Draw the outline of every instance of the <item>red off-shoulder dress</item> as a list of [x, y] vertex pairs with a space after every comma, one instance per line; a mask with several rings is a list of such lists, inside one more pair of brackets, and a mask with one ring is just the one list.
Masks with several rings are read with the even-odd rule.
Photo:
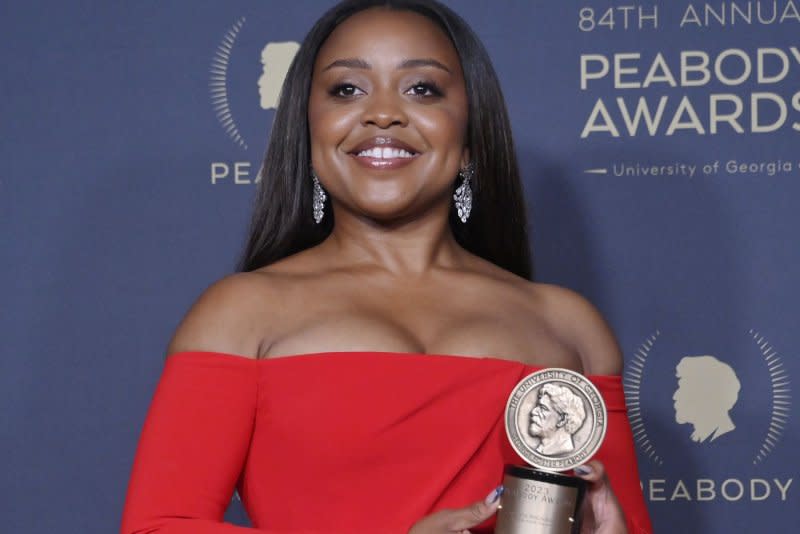
[[[184, 351], [168, 357], [143, 428], [130, 479], [121, 528], [122, 534], [347, 533], [405, 534], [414, 522], [438, 509], [462, 507], [481, 499], [501, 482], [505, 463], [524, 464], [508, 443], [502, 420], [508, 395], [518, 381], [538, 368], [503, 359], [379, 352], [332, 352], [256, 360], [229, 354]], [[606, 438], [596, 457], [604, 463], [613, 488], [622, 505], [632, 534], [652, 532], [642, 495], [620, 376], [591, 376], [606, 402], [609, 412]], [[221, 522], [235, 487], [238, 491], [254, 528], [245, 528]], [[492, 532], [490, 523], [474, 532]]]

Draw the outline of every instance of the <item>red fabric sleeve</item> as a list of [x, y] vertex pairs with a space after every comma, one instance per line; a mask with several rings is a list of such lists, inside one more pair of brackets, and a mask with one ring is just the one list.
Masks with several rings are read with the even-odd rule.
[[[145, 420], [131, 473], [121, 525], [121, 534], [243, 534], [247, 533], [288, 534], [285, 530], [247, 528], [223, 522], [223, 517], [246, 461], [255, 423], [261, 361], [230, 355], [221, 358], [218, 353], [192, 352], [174, 354], [168, 357]], [[290, 530], [291, 534], [363, 534], [335, 528], [312, 531], [300, 528]], [[389, 534], [406, 534], [406, 528], [376, 528], [374, 532]]]
[[258, 531], [221, 522], [246, 458], [254, 422], [258, 380], [257, 361], [243, 358], [226, 361], [201, 354], [180, 353], [168, 357], [145, 421], [133, 466], [121, 526], [121, 534], [235, 534]]
[[605, 400], [608, 412], [607, 430], [604, 441], [595, 457], [604, 464], [611, 485], [622, 507], [627, 520], [629, 534], [652, 534], [652, 527], [641, 489], [633, 437], [628, 420], [621, 376], [590, 376], [591, 381], [597, 385]]

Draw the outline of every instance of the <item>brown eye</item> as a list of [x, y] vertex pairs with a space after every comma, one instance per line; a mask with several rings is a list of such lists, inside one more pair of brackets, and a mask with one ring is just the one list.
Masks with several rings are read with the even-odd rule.
[[362, 90], [351, 84], [344, 83], [346, 84], [339, 84], [332, 88], [329, 92], [332, 96], [343, 98], [349, 98], [363, 94], [364, 94]]
[[435, 97], [442, 96], [442, 91], [434, 83], [428, 82], [424, 82], [420, 81], [413, 85], [407, 92], [414, 96], [423, 97]]

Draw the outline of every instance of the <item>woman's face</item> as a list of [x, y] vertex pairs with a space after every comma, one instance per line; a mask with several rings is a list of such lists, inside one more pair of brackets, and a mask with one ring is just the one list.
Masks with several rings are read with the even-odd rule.
[[313, 167], [338, 210], [343, 209], [378, 220], [388, 220], [411, 216], [433, 209], [446, 214], [451, 201], [453, 179], [469, 159], [465, 144], [468, 108], [464, 79], [456, 50], [442, 30], [426, 17], [412, 12], [373, 8], [355, 14], [338, 26], [320, 49], [314, 68], [308, 113]]

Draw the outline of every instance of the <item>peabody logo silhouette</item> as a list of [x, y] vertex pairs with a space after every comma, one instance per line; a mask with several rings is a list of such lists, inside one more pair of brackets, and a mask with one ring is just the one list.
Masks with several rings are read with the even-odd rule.
[[[237, 106], [232, 106], [230, 98], [235, 92], [230, 88], [231, 80], [229, 69], [236, 42], [246, 22], [246, 17], [241, 17], [229, 28], [216, 48], [211, 62], [209, 84], [211, 103], [224, 134], [238, 147], [246, 151], [249, 147], [247, 136], [242, 130], [240, 123], [234, 115], [233, 109], [271, 110], [277, 107], [281, 89], [291, 63], [300, 46], [296, 41], [268, 42], [260, 51], [261, 72], [254, 70], [250, 79], [243, 79], [239, 72], [237, 87], [245, 87], [245, 83], [252, 84], [250, 104], [236, 102]], [[258, 181], [250, 161], [238, 161], [232, 162], [219, 161], [211, 163], [211, 184], [230, 182], [236, 184], [250, 184]]]
[[[740, 379], [732, 366], [712, 355], [690, 356], [682, 357], [675, 367], [676, 387], [673, 391], [672, 398], [675, 413], [674, 420], [678, 425], [688, 424], [692, 426], [691, 440], [699, 444], [709, 444], [734, 431], [737, 427], [729, 414], [738, 401], [742, 387]], [[791, 405], [790, 379], [779, 354], [758, 331], [751, 330], [749, 334], [768, 373], [771, 386], [772, 406], [767, 430], [752, 461], [754, 465], [763, 461], [779, 442], [788, 421]], [[636, 441], [650, 460], [661, 466], [664, 462], [648, 432], [642, 412], [642, 383], [648, 360], [661, 334], [658, 330], [643, 342], [627, 366], [624, 381], [629, 417]], [[754, 439], [752, 432], [747, 439]]]
[[[779, 354], [761, 334], [751, 329], [738, 346], [733, 346], [741, 358], [726, 360], [712, 354], [687, 355], [674, 352], [685, 342], [679, 337], [666, 337], [658, 330], [644, 341], [627, 364], [624, 380], [629, 419], [635, 440], [643, 453], [656, 467], [652, 477], [641, 481], [647, 501], [762, 501], [773, 498], [786, 503], [793, 483], [792, 476], [769, 476], [752, 468], [761, 464], [779, 444], [789, 421], [791, 408], [790, 378]], [[669, 468], [660, 474], [658, 467], [667, 463], [661, 454], [668, 455]], [[673, 413], [663, 411], [671, 396]], [[675, 431], [690, 438], [685, 441], [675, 439]], [[752, 458], [750, 468], [743, 461]], [[651, 470], [643, 467], [643, 474]]]
[[729, 415], [730, 411], [736, 404], [741, 386], [739, 379], [731, 366], [710, 355], [690, 356], [682, 358], [676, 369], [678, 381], [678, 388], [673, 396], [676, 422], [680, 424], [693, 424], [691, 439], [696, 442], [712, 441], [736, 428]]
[[277, 107], [281, 88], [291, 63], [299, 48], [299, 44], [295, 42], [273, 42], [266, 45], [262, 50], [261, 57], [263, 68], [262, 74], [258, 80], [260, 99], [260, 105], [262, 109], [273, 109]]

